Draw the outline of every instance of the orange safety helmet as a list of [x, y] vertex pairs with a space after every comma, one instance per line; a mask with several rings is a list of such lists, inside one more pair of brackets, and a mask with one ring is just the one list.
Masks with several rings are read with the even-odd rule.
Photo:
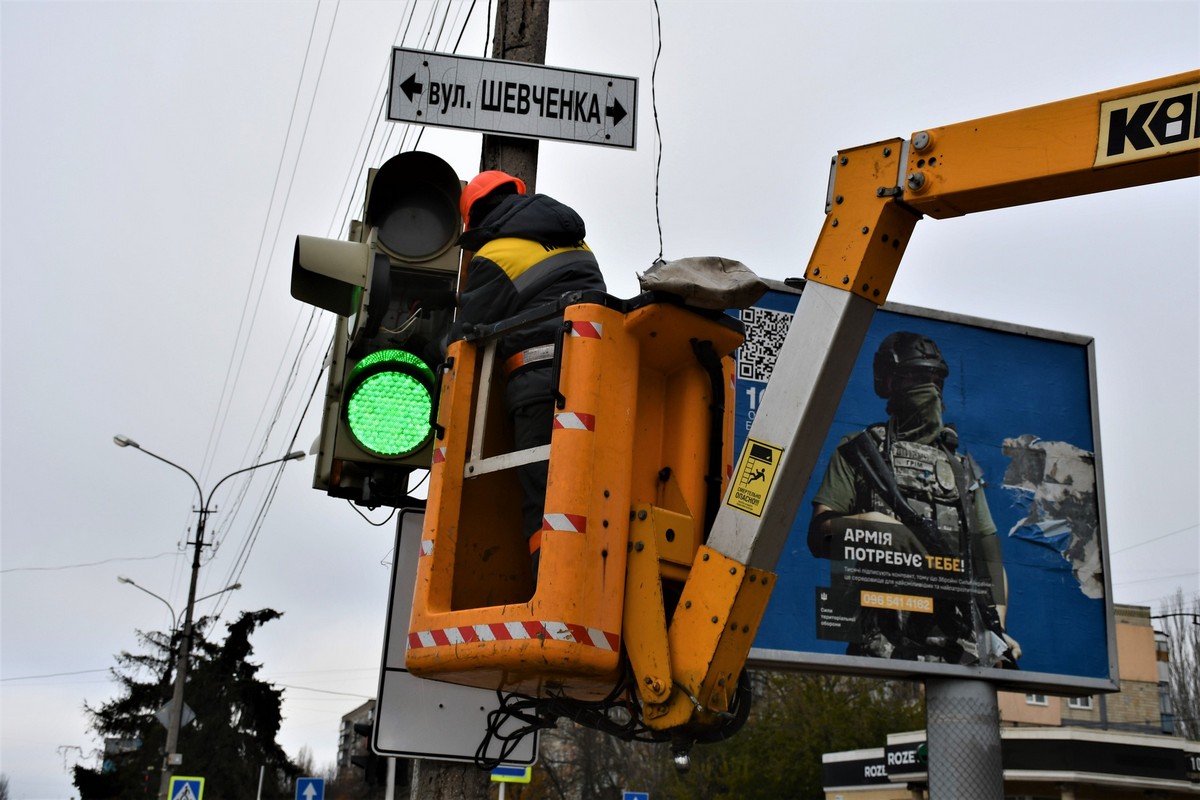
[[460, 200], [460, 210], [465, 229], [470, 227], [470, 211], [476, 201], [502, 186], [511, 183], [515, 185], [517, 194], [526, 194], [527, 190], [526, 184], [521, 179], [498, 170], [491, 170], [482, 172], [470, 181], [463, 189]]

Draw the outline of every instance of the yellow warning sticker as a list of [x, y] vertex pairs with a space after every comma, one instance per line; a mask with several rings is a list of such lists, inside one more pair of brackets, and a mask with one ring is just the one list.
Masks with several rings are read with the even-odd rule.
[[735, 471], [733, 484], [726, 500], [727, 505], [760, 518], [775, 478], [783, 448], [752, 439], [747, 439]]

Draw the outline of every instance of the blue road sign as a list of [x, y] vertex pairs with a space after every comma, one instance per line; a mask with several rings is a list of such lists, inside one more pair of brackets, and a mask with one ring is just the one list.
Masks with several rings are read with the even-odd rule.
[[499, 765], [492, 770], [491, 775], [491, 781], [498, 782], [530, 783], [531, 779], [531, 767], [525, 766]]
[[305, 778], [297, 778], [295, 800], [324, 800], [324, 778], [303, 777]]
[[624, 791], [622, 795], [622, 800], [649, 800], [649, 793], [647, 792]]
[[194, 777], [172, 776], [169, 782], [168, 795], [169, 800], [203, 800], [204, 777]]

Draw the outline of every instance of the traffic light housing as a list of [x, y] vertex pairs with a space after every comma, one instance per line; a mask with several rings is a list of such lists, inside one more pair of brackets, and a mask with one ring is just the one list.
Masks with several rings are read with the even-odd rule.
[[294, 252], [291, 291], [295, 298], [339, 315], [328, 360], [328, 381], [313, 487], [366, 506], [399, 506], [408, 503], [408, 478], [413, 469], [427, 469], [431, 466], [438, 341], [448, 332], [453, 320], [460, 255], [457, 240], [462, 229], [458, 206], [462, 185], [453, 169], [443, 160], [426, 152], [401, 153], [370, 172], [363, 221], [352, 221], [348, 241], [298, 236]]

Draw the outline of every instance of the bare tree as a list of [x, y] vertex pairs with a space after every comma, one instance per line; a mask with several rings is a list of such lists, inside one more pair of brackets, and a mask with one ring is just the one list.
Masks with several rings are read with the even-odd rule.
[[1178, 590], [1163, 602], [1163, 612], [1160, 616], [1163, 631], [1168, 637], [1168, 688], [1172, 711], [1175, 717], [1177, 733], [1190, 740], [1200, 741], [1200, 683], [1196, 680], [1200, 672], [1200, 593], [1193, 594], [1190, 599], [1186, 598], [1182, 589]]
[[298, 770], [298, 775], [303, 776], [314, 776], [315, 772], [314, 759], [312, 750], [310, 746], [305, 743], [300, 749], [294, 762]]

